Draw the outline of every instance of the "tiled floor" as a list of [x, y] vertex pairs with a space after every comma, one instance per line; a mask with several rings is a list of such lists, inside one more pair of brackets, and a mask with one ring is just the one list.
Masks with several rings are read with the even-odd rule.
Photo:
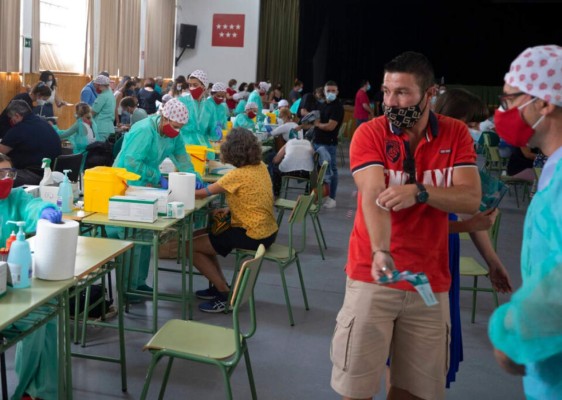
[[[321, 219], [328, 244], [325, 261], [321, 260], [312, 228], [309, 225], [308, 246], [301, 259], [311, 310], [305, 312], [295, 269], [291, 267], [287, 272], [295, 321], [295, 327], [289, 326], [278, 270], [273, 264], [264, 263], [256, 289], [258, 328], [249, 345], [258, 397], [265, 400], [314, 399], [339, 399], [330, 387], [331, 363], [329, 357], [329, 348], [336, 315], [343, 301], [345, 275], [343, 269], [346, 259], [348, 239], [355, 213], [355, 188], [348, 168], [341, 168], [336, 209], [322, 211]], [[470, 294], [464, 291], [461, 296], [464, 349], [464, 360], [457, 375], [457, 380], [447, 392], [447, 399], [523, 399], [521, 380], [506, 374], [496, 365], [487, 335], [487, 320], [494, 307], [491, 294], [481, 293], [478, 297], [476, 323], [470, 323]], [[84, 400], [139, 398], [150, 357], [142, 348], [149, 338], [148, 334], [127, 332], [128, 393], [121, 393], [118, 365], [74, 358], [72, 363], [74, 398]], [[175, 361], [165, 399], [225, 399], [221, 376], [216, 368], [180, 361]], [[513, 196], [506, 196], [502, 204], [503, 215], [499, 236], [498, 253], [511, 273], [514, 287], [520, 286], [519, 255], [525, 204], [518, 210]], [[89, 328], [88, 352], [117, 353], [117, 335], [113, 329]], [[232, 376], [234, 399], [251, 399], [243, 360]], [[150, 312], [151, 302], [134, 305], [125, 323], [144, 325]], [[159, 315], [160, 325], [170, 318], [180, 318], [179, 304], [162, 302]], [[208, 315], [195, 310], [195, 320], [228, 326], [231, 320], [231, 315]], [[177, 275], [162, 272], [160, 280], [162, 289], [178, 290]], [[148, 399], [156, 399], [164, 367], [162, 363], [155, 374]], [[15, 386], [12, 349], [7, 355], [10, 389]], [[233, 258], [230, 256], [220, 262], [228, 275], [232, 271]], [[476, 255], [471, 242], [462, 243], [462, 254]], [[286, 240], [286, 220], [278, 239], [281, 243]], [[199, 276], [196, 280], [196, 288], [205, 288], [206, 282]], [[509, 297], [502, 295], [500, 301], [505, 302]], [[385, 395], [379, 394], [375, 399], [383, 399]]]

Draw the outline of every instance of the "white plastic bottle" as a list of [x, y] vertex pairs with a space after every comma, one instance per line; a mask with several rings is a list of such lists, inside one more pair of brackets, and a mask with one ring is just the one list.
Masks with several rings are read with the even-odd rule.
[[43, 178], [42, 179], [39, 184], [39, 186], [42, 186], [49, 185], [53, 184], [52, 173], [52, 171], [50, 167], [51, 160], [48, 158], [43, 158], [42, 161], [42, 166], [41, 166], [44, 170]]
[[58, 193], [57, 202], [57, 206], [62, 213], [68, 213], [72, 212], [73, 198], [74, 198], [73, 193], [72, 186], [68, 178], [68, 172], [71, 172], [71, 169], [63, 170], [65, 175], [63, 181], [60, 183]]

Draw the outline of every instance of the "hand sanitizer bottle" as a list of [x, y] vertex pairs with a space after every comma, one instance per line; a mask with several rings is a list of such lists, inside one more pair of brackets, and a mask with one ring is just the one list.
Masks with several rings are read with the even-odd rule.
[[24, 221], [8, 221], [7, 223], [15, 224], [20, 228], [17, 234], [17, 238], [11, 245], [7, 261], [10, 271], [12, 279], [12, 284], [14, 288], [26, 288], [31, 285], [32, 263], [31, 253], [29, 244], [25, 239], [25, 234], [22, 227], [26, 225]]
[[58, 193], [57, 201], [57, 205], [60, 211], [64, 213], [68, 213], [72, 212], [73, 196], [72, 186], [68, 178], [68, 172], [72, 171], [68, 169], [63, 171], [65, 175], [63, 181], [60, 183]]
[[48, 158], [43, 158], [42, 161], [42, 166], [41, 166], [44, 170], [44, 174], [42, 179], [39, 184], [39, 186], [42, 186], [49, 185], [53, 184], [52, 173], [52, 171], [50, 167], [51, 160]]

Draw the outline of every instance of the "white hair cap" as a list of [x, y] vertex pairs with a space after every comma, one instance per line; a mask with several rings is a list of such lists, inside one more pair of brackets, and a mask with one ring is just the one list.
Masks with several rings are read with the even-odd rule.
[[189, 119], [188, 111], [186, 107], [182, 102], [175, 98], [172, 98], [165, 103], [163, 107], [161, 112], [162, 116], [172, 121], [183, 124], [187, 123]]
[[562, 107], [562, 47], [555, 45], [540, 45], [542, 46], [529, 47], [518, 56], [511, 64], [509, 72], [505, 74], [504, 80], [506, 84], [517, 88], [521, 91], [544, 100], [557, 106]]
[[227, 87], [226, 84], [225, 84], [221, 82], [214, 83], [211, 89], [212, 92], [226, 92]]
[[245, 106], [245, 111], [249, 110], [250, 109], [257, 109], [258, 107], [257, 103], [253, 102], [248, 102]]
[[206, 88], [208, 84], [208, 79], [207, 75], [204, 71], [200, 70], [194, 70], [189, 76], [189, 78], [195, 78], [199, 80], [205, 87]]
[[288, 107], [289, 105], [288, 101], [285, 99], [283, 99], [279, 101], [278, 106], [279, 107]]
[[258, 86], [261, 90], [268, 91], [270, 89], [271, 85], [272, 84], [263, 81], [261, 82], [260, 82]]
[[110, 84], [110, 78], [104, 75], [98, 75], [93, 82], [95, 84], [106, 86], [109, 86]]

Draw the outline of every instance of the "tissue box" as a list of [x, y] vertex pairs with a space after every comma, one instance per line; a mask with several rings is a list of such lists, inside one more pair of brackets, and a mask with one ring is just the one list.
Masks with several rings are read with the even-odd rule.
[[165, 215], [169, 218], [172, 218], [181, 219], [185, 217], [185, 211], [184, 202], [174, 201], [167, 204], [167, 215]]
[[152, 223], [158, 219], [158, 213], [157, 198], [147, 198], [132, 196], [113, 196], [109, 198], [109, 220], [118, 220], [138, 222], [147, 222]]
[[56, 205], [57, 204], [57, 200], [59, 187], [58, 185], [45, 185], [39, 187], [39, 191], [41, 199], [44, 201], [50, 202]]
[[134, 196], [153, 199], [157, 199], [158, 214], [163, 215], [167, 215], [167, 205], [170, 200], [170, 191], [167, 189], [162, 189], [150, 187], [140, 186], [129, 186], [125, 192], [125, 195], [130, 196]]
[[0, 262], [0, 297], [2, 297], [7, 292], [7, 288], [8, 268], [8, 264], [5, 262]]

